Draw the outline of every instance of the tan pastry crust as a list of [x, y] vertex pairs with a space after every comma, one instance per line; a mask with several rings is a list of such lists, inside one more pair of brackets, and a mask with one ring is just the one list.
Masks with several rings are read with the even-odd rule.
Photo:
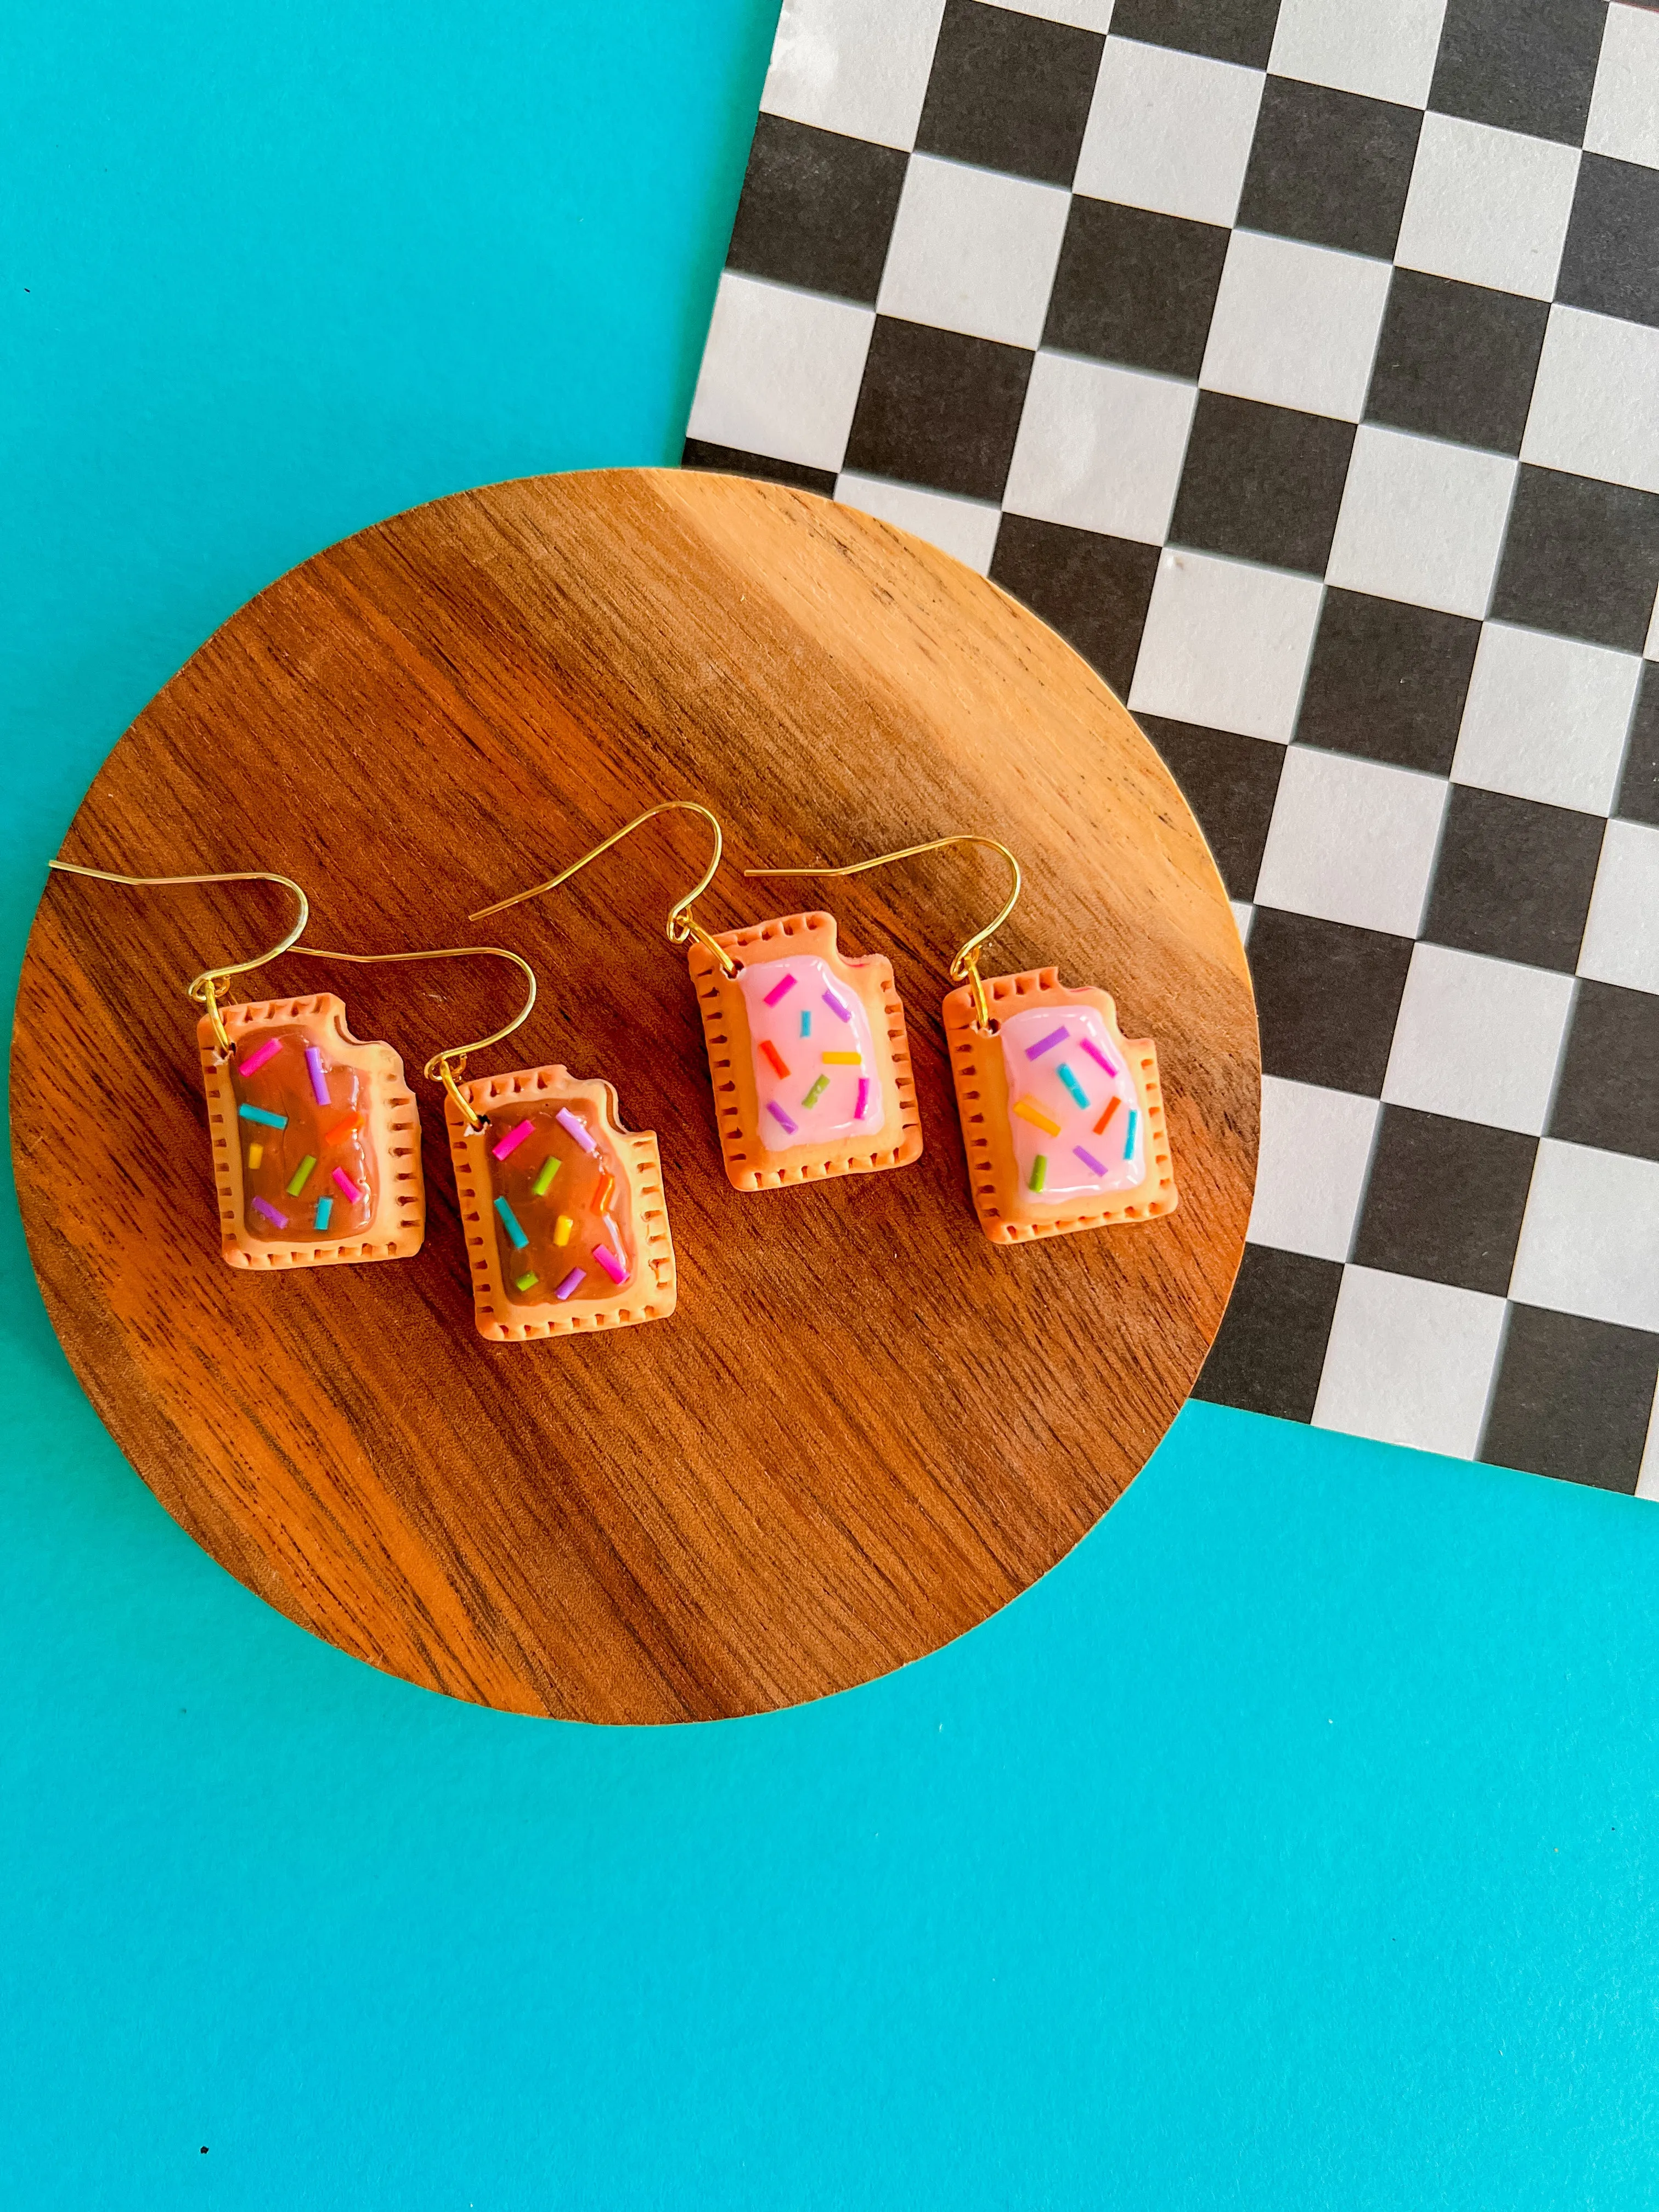
[[489, 1129], [473, 1131], [452, 1098], [446, 1100], [446, 1116], [474, 1295], [476, 1324], [481, 1336], [494, 1341], [520, 1341], [586, 1334], [667, 1319], [677, 1304], [677, 1273], [655, 1132], [629, 1133], [620, 1124], [617, 1096], [608, 1082], [573, 1078], [564, 1066], [556, 1064], [462, 1083], [461, 1095], [481, 1114], [518, 1099], [558, 1106], [584, 1102], [592, 1109], [628, 1182], [638, 1263], [634, 1279], [603, 1295], [529, 1304], [510, 1298], [501, 1263], [499, 1238], [489, 1218], [494, 1202], [489, 1152]]
[[1036, 1007], [1089, 1006], [1100, 1012], [1134, 1078], [1140, 1101], [1148, 1173], [1140, 1185], [1062, 1210], [1043, 1206], [1024, 1188], [1015, 1159], [1002, 1048], [999, 1035], [975, 1028], [971, 989], [964, 985], [945, 998], [943, 1014], [968, 1162], [971, 1195], [984, 1234], [994, 1243], [1012, 1243], [1124, 1223], [1144, 1221], [1172, 1212], [1178, 1204], [1154, 1045], [1151, 1040], [1127, 1040], [1118, 1029], [1114, 1000], [1103, 989], [1065, 987], [1053, 967], [986, 980], [993, 1021]]
[[[417, 1104], [407, 1087], [398, 1053], [385, 1042], [361, 1042], [346, 1028], [344, 1002], [327, 993], [293, 1000], [237, 1004], [220, 1008], [232, 1054], [222, 1052], [207, 1017], [198, 1022], [198, 1037], [207, 1099], [223, 1260], [236, 1268], [269, 1270], [406, 1258], [420, 1251], [424, 1235], [425, 1209]], [[308, 1023], [331, 1030], [331, 1050], [364, 1076], [368, 1085], [368, 1139], [377, 1161], [380, 1183], [375, 1214], [366, 1232], [349, 1239], [302, 1238], [284, 1241], [252, 1237], [246, 1230], [243, 1158], [230, 1067], [240, 1041], [249, 1030], [293, 1023]]]
[[703, 1023], [719, 1133], [728, 1180], [739, 1191], [754, 1191], [902, 1166], [921, 1157], [923, 1143], [902, 1003], [895, 987], [890, 963], [881, 955], [848, 958], [837, 948], [836, 920], [825, 912], [815, 912], [778, 918], [717, 937], [716, 942], [746, 968], [804, 955], [823, 959], [842, 987], [860, 999], [866, 1013], [887, 1103], [886, 1119], [875, 1135], [768, 1151], [759, 1134], [759, 1106], [744, 995], [705, 945], [693, 942], [688, 962]]

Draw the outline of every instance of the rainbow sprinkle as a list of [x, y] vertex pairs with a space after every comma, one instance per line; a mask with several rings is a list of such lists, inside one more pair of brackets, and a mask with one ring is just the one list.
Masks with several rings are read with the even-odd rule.
[[788, 1133], [798, 1133], [799, 1125], [781, 1108], [775, 1101], [769, 1102], [768, 1110]]
[[568, 1243], [574, 1231], [573, 1218], [566, 1214], [561, 1214], [556, 1220], [554, 1234], [555, 1246], [562, 1247]]
[[762, 1040], [758, 1049], [769, 1062], [775, 1074], [783, 1079], [787, 1079], [791, 1072], [788, 1066], [770, 1040]]
[[257, 1170], [260, 1164], [263, 1157], [263, 1146], [259, 1143], [256, 1142], [250, 1145], [247, 1155], [247, 1164], [250, 1170]]
[[320, 1106], [330, 1103], [324, 1062], [320, 1050], [313, 1046], [306, 1048], [305, 1056], [314, 1100]]
[[823, 1003], [844, 1023], [850, 1023], [852, 1017], [852, 1008], [833, 991], [827, 988], [822, 994]]
[[591, 1155], [597, 1154], [598, 1146], [580, 1121], [567, 1109], [560, 1108], [555, 1117], [585, 1152]]
[[797, 978], [792, 974], [787, 974], [769, 992], [764, 994], [763, 1002], [768, 1006], [775, 1006], [795, 986]]
[[491, 1148], [493, 1157], [498, 1160], [504, 1160], [533, 1133], [533, 1124], [528, 1118], [521, 1121], [495, 1143]]
[[1109, 1102], [1100, 1118], [1094, 1126], [1093, 1133], [1097, 1135], [1103, 1133], [1114, 1114], [1117, 1111], [1121, 1102], [1117, 1097], [1114, 1097]]
[[1138, 1115], [1137, 1109], [1131, 1109], [1128, 1115], [1126, 1140], [1123, 1155], [1125, 1160], [1131, 1159], [1134, 1148]]
[[828, 1087], [830, 1079], [828, 1076], [820, 1073], [802, 1100], [803, 1109], [808, 1109], [814, 1106]]
[[334, 1200], [331, 1196], [325, 1195], [316, 1201], [314, 1221], [314, 1228], [319, 1232], [325, 1231], [328, 1228]]
[[288, 1117], [243, 1102], [239, 1107], [239, 1115], [241, 1119], [280, 1130], [288, 1126]]
[[303, 1158], [285, 1187], [287, 1194], [292, 1197], [299, 1196], [317, 1164], [316, 1156], [307, 1155]]
[[592, 1256], [600, 1267], [619, 1285], [627, 1283], [628, 1272], [623, 1262], [604, 1245], [595, 1247]]
[[1073, 1147], [1074, 1156], [1079, 1159], [1092, 1174], [1103, 1177], [1108, 1172], [1106, 1166], [1081, 1146]]
[[520, 1249], [526, 1248], [529, 1240], [507, 1200], [498, 1196], [493, 1203], [514, 1248]]
[[521, 1292], [528, 1291], [537, 1285], [539, 1277], [532, 1271], [528, 1271], [514, 1278], [514, 1287]]
[[1085, 1110], [1089, 1109], [1091, 1102], [1068, 1064], [1061, 1062], [1057, 1065], [1055, 1072], [1062, 1084], [1078, 1106]]
[[281, 1041], [276, 1038], [269, 1038], [244, 1054], [238, 1065], [238, 1074], [244, 1077], [250, 1076], [268, 1063], [281, 1050]]
[[556, 1287], [555, 1293], [556, 1298], [562, 1301], [568, 1299], [585, 1279], [586, 1270], [579, 1267], [573, 1269]]
[[854, 1116], [855, 1121], [862, 1122], [868, 1109], [871, 1093], [873, 1087], [871, 1079], [862, 1076], [859, 1083]]
[[337, 1188], [350, 1205], [356, 1205], [364, 1198], [365, 1193], [345, 1171], [337, 1167], [332, 1172], [332, 1180]]
[[1014, 1114], [1049, 1136], [1059, 1135], [1060, 1125], [1033, 1100], [1028, 1097], [1023, 1097], [1015, 1103], [1013, 1109]]
[[801, 1011], [799, 1036], [803, 1038], [811, 1037], [812, 1016], [810, 1009]]
[[1109, 1059], [1091, 1040], [1085, 1036], [1080, 1040], [1080, 1048], [1103, 1067], [1109, 1076], [1115, 1079], [1118, 1072]]
[[1068, 1038], [1070, 1035], [1069, 1028], [1063, 1024], [1026, 1050], [1027, 1060], [1033, 1061]]
[[1028, 1188], [1034, 1193], [1042, 1193], [1046, 1183], [1047, 1163], [1046, 1156], [1037, 1155], [1033, 1161]]
[[252, 1202], [252, 1211], [258, 1214], [276, 1228], [283, 1229], [287, 1227], [287, 1217], [279, 1212], [261, 1197], [256, 1197]]
[[826, 1051], [822, 1055], [822, 1061], [824, 1066], [861, 1066], [861, 1053], [854, 1051]]
[[354, 1133], [362, 1126], [364, 1117], [361, 1113], [354, 1111], [332, 1124], [322, 1133], [325, 1143], [331, 1145]]
[[561, 1161], [556, 1158], [550, 1156], [544, 1163], [532, 1186], [532, 1194], [538, 1198], [544, 1197], [561, 1166]]

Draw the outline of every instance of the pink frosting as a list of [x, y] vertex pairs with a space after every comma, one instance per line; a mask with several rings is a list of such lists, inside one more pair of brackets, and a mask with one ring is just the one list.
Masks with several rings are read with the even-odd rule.
[[[877, 1059], [870, 1024], [861, 1000], [821, 957], [796, 956], [745, 966], [737, 979], [745, 1003], [759, 1109], [759, 1136], [769, 1152], [878, 1133], [886, 1119], [883, 1065]], [[825, 1054], [858, 1054], [857, 1064], [824, 1060]], [[862, 1117], [857, 1114], [861, 1078], [869, 1083]], [[805, 1102], [823, 1078], [823, 1086], [811, 1107]], [[787, 1073], [781, 1074], [770, 1054], [775, 1054]]]
[[[1002, 1020], [1000, 1032], [1006, 1082], [1009, 1122], [1022, 1196], [1028, 1204], [1066, 1203], [1133, 1188], [1146, 1178], [1145, 1114], [1133, 1073], [1101, 1012], [1090, 1006], [1050, 1006], [1023, 1011]], [[1013, 1110], [1025, 1100], [1059, 1127], [1053, 1134]], [[1045, 1162], [1043, 1188], [1038, 1193], [1030, 1188], [1033, 1166], [1039, 1155]], [[1085, 1038], [1116, 1072], [1113, 1077], [1083, 1048]], [[1095, 1127], [1114, 1097], [1120, 1102], [1103, 1133]], [[1031, 1058], [1030, 1050], [1063, 1030], [1065, 1037]], [[1064, 1078], [1065, 1068], [1089, 1103], [1081, 1106]], [[1082, 1155], [1101, 1164], [1097, 1173]], [[1131, 1141], [1129, 1116], [1135, 1118]]]

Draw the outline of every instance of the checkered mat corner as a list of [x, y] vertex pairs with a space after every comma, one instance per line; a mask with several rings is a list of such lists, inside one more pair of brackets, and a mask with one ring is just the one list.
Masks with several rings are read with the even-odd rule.
[[995, 579], [1066, 634], [1127, 702], [1189, 795], [1235, 899], [1260, 1002], [1266, 1079], [1260, 1184], [1242, 1276], [1200, 1395], [1281, 1416], [1625, 1490], [1659, 1494], [1659, 13], [1613, 0], [786, 0], [692, 413], [685, 461], [804, 484], [913, 529]]

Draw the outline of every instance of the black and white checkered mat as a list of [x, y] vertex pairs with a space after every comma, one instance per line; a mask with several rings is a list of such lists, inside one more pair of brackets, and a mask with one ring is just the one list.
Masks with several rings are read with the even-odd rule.
[[1659, 12], [1594, 0], [787, 0], [690, 421], [685, 461], [807, 484], [915, 531], [989, 574], [1066, 633], [1126, 699], [1188, 792], [1235, 898], [1259, 994], [1266, 1076], [1261, 1180], [1243, 1271], [1201, 1395], [1431, 1449], [1659, 1495]]

